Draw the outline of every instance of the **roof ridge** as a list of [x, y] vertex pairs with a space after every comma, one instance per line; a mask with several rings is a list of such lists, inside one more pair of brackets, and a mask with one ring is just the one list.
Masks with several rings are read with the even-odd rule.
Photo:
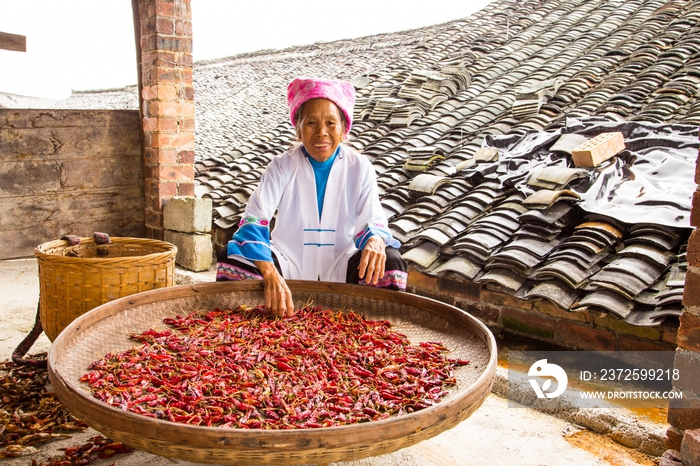
[[[226, 57], [204, 60], [199, 60], [194, 63], [195, 67], [203, 69], [234, 64], [280, 60], [291, 58], [311, 57], [336, 53], [341, 50], [343, 45], [358, 49], [369, 43], [369, 48], [373, 50], [400, 45], [410, 45], [423, 40], [425, 36], [433, 37], [443, 29], [448, 29], [461, 22], [477, 19], [484, 15], [483, 9], [467, 17], [427, 26], [392, 32], [374, 34], [352, 38], [347, 38], [330, 41], [318, 41], [311, 44], [295, 45], [280, 49], [264, 49], [252, 52], [247, 52]], [[407, 33], [411, 37], [406, 37]]]

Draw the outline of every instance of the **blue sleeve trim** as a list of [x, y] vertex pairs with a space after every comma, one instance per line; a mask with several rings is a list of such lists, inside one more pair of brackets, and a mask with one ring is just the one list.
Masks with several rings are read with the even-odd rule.
[[398, 240], [394, 239], [389, 229], [382, 224], [375, 223], [373, 224], [369, 224], [354, 237], [354, 242], [357, 249], [362, 250], [370, 237], [376, 235], [384, 239], [388, 247], [392, 247], [396, 249], [400, 249], [401, 244]]
[[273, 262], [270, 245], [269, 228], [255, 223], [245, 223], [237, 230], [232, 239], [227, 246], [227, 256], [240, 256], [252, 261], [262, 261]]

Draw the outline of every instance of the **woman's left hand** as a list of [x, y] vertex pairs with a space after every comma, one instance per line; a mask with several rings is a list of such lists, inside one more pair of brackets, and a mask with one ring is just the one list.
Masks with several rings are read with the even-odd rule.
[[379, 280], [384, 277], [385, 271], [386, 255], [385, 251], [386, 247], [386, 242], [380, 236], [372, 236], [366, 242], [362, 251], [359, 267], [359, 278], [371, 285], [376, 285]]

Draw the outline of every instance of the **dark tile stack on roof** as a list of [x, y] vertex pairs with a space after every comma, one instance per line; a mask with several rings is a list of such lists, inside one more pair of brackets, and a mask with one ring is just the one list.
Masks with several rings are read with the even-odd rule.
[[[680, 313], [686, 263], [685, 259], [700, 115], [700, 0], [553, 0], [531, 1], [497, 0], [476, 14], [462, 20], [406, 32], [261, 53], [198, 65], [195, 69], [198, 152], [197, 170], [198, 194], [213, 198], [215, 227], [234, 230], [267, 162], [290, 146], [295, 136], [286, 116], [285, 85], [294, 77], [305, 75], [354, 80], [357, 88], [356, 123], [349, 143], [371, 159], [376, 169], [383, 204], [407, 261], [427, 275], [451, 274], [528, 299], [547, 299], [573, 311], [588, 308], [605, 311], [636, 325], [655, 325]], [[627, 149], [595, 169], [573, 167], [570, 149], [601, 132], [622, 131]]]

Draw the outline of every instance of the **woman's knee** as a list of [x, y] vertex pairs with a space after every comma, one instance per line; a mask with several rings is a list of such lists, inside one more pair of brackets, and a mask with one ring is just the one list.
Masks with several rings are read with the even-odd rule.
[[398, 249], [387, 247], [386, 250], [386, 257], [385, 270], [399, 270], [403, 272], [407, 272], [407, 264], [402, 257]]
[[407, 265], [401, 256], [400, 252], [396, 248], [387, 247], [385, 251], [386, 255], [385, 270], [384, 276], [380, 279], [376, 285], [368, 285], [364, 280], [360, 279], [357, 270], [359, 263], [359, 255], [353, 256], [348, 264], [347, 283], [354, 283], [381, 288], [396, 289], [394, 290], [405, 291], [407, 282]]

